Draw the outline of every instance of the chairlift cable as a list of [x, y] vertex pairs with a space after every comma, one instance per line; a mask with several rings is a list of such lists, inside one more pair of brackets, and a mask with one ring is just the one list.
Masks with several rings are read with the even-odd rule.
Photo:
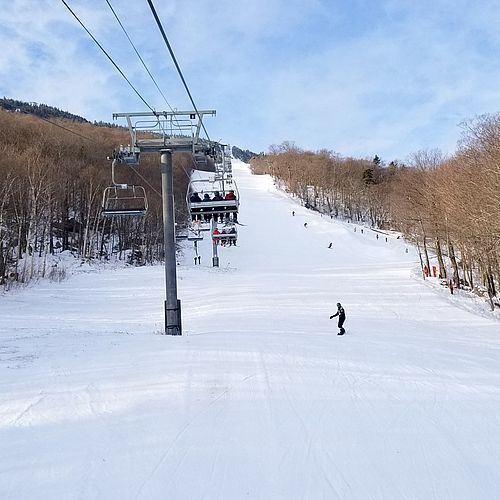
[[24, 113], [29, 115], [34, 116], [44, 121], [53, 125], [69, 132], [79, 137], [99, 145], [101, 145], [104, 143], [100, 143], [94, 139], [85, 136], [81, 134], [63, 126], [38, 115], [25, 111]]
[[[99, 142], [94, 139], [87, 137], [72, 130], [61, 125], [51, 121], [43, 117], [36, 115], [31, 114], [33, 113], [23, 112], [27, 114], [37, 117], [44, 121], [71, 133], [77, 136], [94, 143], [95, 144], [101, 145], [104, 144]], [[139, 171], [134, 169], [134, 172], [161, 198], [162, 194], [142, 175]], [[190, 177], [185, 168], [181, 164], [181, 167], [188, 178]]]
[[[162, 199], [162, 195], [147, 179], [143, 176], [142, 176], [138, 170], [134, 170], [134, 171], [144, 182], [146, 184], [150, 187], [152, 191], [156, 194]], [[181, 167], [188, 178], [190, 177], [187, 173], [184, 167], [181, 164]], [[177, 214], [181, 213], [181, 210], [175, 206], [175, 210]]]
[[134, 171], [150, 188], [161, 198], [162, 198], [162, 194], [143, 176], [141, 175], [139, 171], [134, 169]]
[[[128, 40], [142, 64], [145, 69], [159, 92], [163, 98], [169, 109], [174, 113], [174, 111], [152, 74], [134, 44], [124, 26], [112, 6], [109, 0], [106, 0], [106, 4], [107, 3], [115, 18], [119, 24]], [[175, 121], [177, 122], [177, 126], [180, 127], [177, 117], [175, 117]]]
[[73, 16], [92, 39], [118, 71], [127, 82], [137, 95], [142, 101], [152, 112], [156, 114], [156, 112], [146, 101], [115, 62], [102, 46], [92, 34], [69, 6], [65, 0], [61, 0], [62, 4], [63, 3]]
[[[63, 4], [100, 49], [145, 105], [156, 115], [158, 113], [148, 103], [143, 97], [108, 53], [71, 8], [65, 0], [60, 0]], [[210, 137], [189, 89], [173, 51], [151, 0], [147, 0], [149, 5], [178, 72], [184, 86], [195, 111], [200, 120], [203, 129], [209, 142]], [[174, 111], [143, 60], [113, 8], [108, 0], [105, 0], [121, 27], [156, 87], [164, 99], [167, 105], [174, 114]], [[84, 139], [99, 144], [96, 140], [84, 136], [72, 130], [41, 117], [39, 118], [51, 124], [67, 131]], [[138, 175], [157, 195], [161, 196], [158, 190], [146, 179], [145, 179], [139, 172], [135, 171]], [[182, 168], [184, 172], [189, 179], [190, 177], [183, 165]]]
[[[119, 24], [128, 40], [145, 69], [159, 92], [172, 113], [175, 113], [174, 110], [166, 98], [146, 64], [134, 44], [125, 28], [123, 24], [116, 13], [109, 0], [105, 0], [108, 5], [115, 18]], [[186, 170], [182, 164], [181, 166], [188, 179], [190, 175]], [[175, 115], [174, 119], [178, 127], [179, 127], [178, 119]], [[192, 158], [192, 164], [195, 170], [197, 166]], [[148, 182], [142, 176], [140, 177], [146, 182]], [[148, 183], [150, 187], [154, 190], [154, 188]], [[202, 122], [203, 129], [205, 128]], [[159, 194], [157, 190], [155, 192]]]
[[[34, 115], [31, 113], [25, 112], [23, 113], [31, 115], [37, 117], [44, 121], [71, 133], [77, 136], [94, 143], [95, 144], [100, 145], [104, 144], [99, 142], [94, 139], [87, 137], [72, 130], [38, 115]], [[137, 170], [133, 171], [161, 198], [161, 193]], [[184, 171], [186, 170], [182, 167]]]
[[153, 5], [152, 0], [147, 0], [153, 15], [167, 47], [177, 70], [187, 93], [195, 111], [200, 120], [203, 129], [207, 137], [208, 141], [210, 141], [209, 135], [203, 122], [187, 84], [181, 70], [171, 46], [166, 35], [160, 20]]

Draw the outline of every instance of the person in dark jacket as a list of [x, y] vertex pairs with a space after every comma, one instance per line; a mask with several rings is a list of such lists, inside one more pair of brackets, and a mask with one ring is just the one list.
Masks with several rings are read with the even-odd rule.
[[[205, 222], [206, 222], [210, 221], [212, 217], [210, 208], [203, 208], [204, 218]], [[205, 193], [203, 197], [203, 198], [202, 202], [207, 203], [205, 202], [210, 202], [212, 201], [209, 194], [207, 193]]]
[[[221, 223], [223, 220], [223, 216], [224, 208], [221, 206], [216, 205], [212, 209], [213, 212], [216, 212], [213, 216], [216, 221], [220, 218]], [[216, 191], [212, 199], [212, 202], [216, 202], [223, 201], [224, 199], [219, 192], [220, 191]]]
[[[192, 219], [192, 221], [195, 221], [200, 220], [201, 222], [202, 215], [201, 217], [202, 208], [195, 208], [191, 207]], [[197, 192], [193, 192], [190, 197], [190, 202], [193, 203], [198, 203], [202, 201], [198, 193]]]
[[344, 330], [343, 325], [344, 323], [346, 318], [344, 309], [341, 304], [342, 303], [337, 303], [337, 310], [336, 314], [330, 316], [330, 320], [337, 316], [339, 317], [338, 322], [338, 326], [340, 330], [338, 334], [339, 335], [343, 335], [345, 332], [345, 328]]

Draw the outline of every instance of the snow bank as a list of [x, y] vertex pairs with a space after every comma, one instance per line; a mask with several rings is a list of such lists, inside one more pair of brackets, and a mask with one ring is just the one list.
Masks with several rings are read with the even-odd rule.
[[[154, 334], [163, 330], [164, 267], [118, 268], [96, 273], [80, 272], [59, 283], [45, 282], [0, 299], [0, 354], [0, 498], [19, 499], [192, 499], [199, 498], [306, 499], [494, 499], [500, 487], [500, 331], [497, 319], [463, 308], [460, 298], [412, 276], [419, 258], [395, 237], [377, 241], [373, 234], [307, 211], [279, 193], [268, 176], [251, 176], [246, 166], [234, 160], [233, 169], [242, 197], [238, 247], [219, 248], [221, 268], [211, 268], [210, 241], [201, 243], [202, 265], [193, 265], [194, 248], [187, 246], [178, 272], [184, 334], [181, 338]], [[347, 335], [338, 337], [335, 322], [328, 319], [338, 300], [345, 306]]]

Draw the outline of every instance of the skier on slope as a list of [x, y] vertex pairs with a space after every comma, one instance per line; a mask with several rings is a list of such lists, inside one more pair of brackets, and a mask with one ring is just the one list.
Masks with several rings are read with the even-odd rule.
[[343, 322], [344, 324], [346, 318], [344, 309], [341, 304], [342, 303], [337, 303], [337, 310], [336, 314], [330, 316], [330, 320], [337, 316], [339, 317], [338, 322], [338, 326], [340, 330], [338, 334], [338, 335], [342, 335], [345, 333], [345, 329], [343, 327]]

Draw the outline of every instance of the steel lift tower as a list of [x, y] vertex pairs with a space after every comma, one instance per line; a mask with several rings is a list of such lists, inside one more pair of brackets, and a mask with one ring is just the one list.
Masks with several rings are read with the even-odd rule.
[[207, 163], [207, 155], [212, 155], [216, 143], [211, 141], [199, 138], [204, 115], [215, 116], [216, 110], [203, 110], [201, 111], [142, 112], [112, 114], [114, 119], [125, 118], [127, 122], [131, 136], [131, 144], [126, 147], [120, 147], [119, 155], [122, 162], [133, 166], [139, 164], [141, 153], [159, 153], [162, 182], [162, 192], [164, 236], [165, 274], [166, 293], [165, 308], [165, 334], [172, 335], [182, 335], [181, 312], [181, 303], [177, 295], [176, 255], [174, 201], [172, 166], [172, 155], [178, 152], [188, 152], [192, 154], [198, 167]]

